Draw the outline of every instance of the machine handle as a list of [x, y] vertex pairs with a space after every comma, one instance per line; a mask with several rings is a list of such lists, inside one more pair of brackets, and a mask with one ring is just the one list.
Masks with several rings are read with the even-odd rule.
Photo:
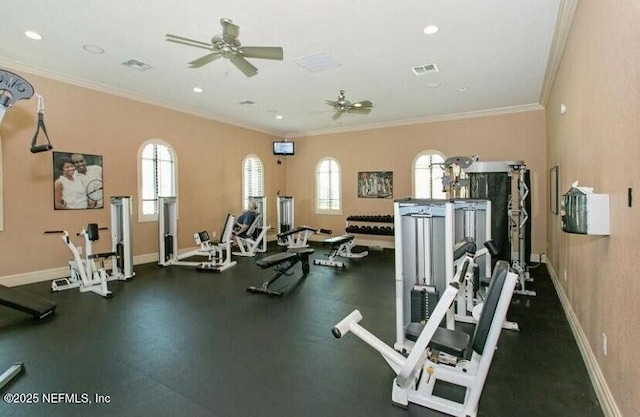
[[360, 310], [355, 310], [347, 316], [341, 321], [332, 328], [332, 333], [336, 338], [340, 338], [349, 332], [351, 323], [357, 323], [363, 319], [363, 317], [359, 311]]

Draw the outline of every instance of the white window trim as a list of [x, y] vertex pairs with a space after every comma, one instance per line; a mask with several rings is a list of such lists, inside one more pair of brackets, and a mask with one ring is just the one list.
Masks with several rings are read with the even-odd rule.
[[411, 191], [413, 196], [415, 197], [416, 187], [416, 180], [415, 176], [416, 172], [416, 163], [419, 158], [425, 155], [438, 155], [442, 157], [443, 161], [446, 161], [446, 156], [442, 152], [435, 150], [424, 150], [417, 154], [414, 158], [411, 165], [412, 181], [412, 186]]
[[[316, 165], [314, 175], [315, 184], [314, 195], [315, 193], [314, 202], [315, 212], [316, 214], [333, 215], [342, 215], [343, 201], [342, 195], [343, 193], [342, 172], [342, 168], [340, 162], [336, 158], [327, 156], [319, 159], [318, 163]], [[339, 209], [318, 209], [318, 173], [320, 166], [325, 160], [332, 160], [337, 164], [339, 172], [339, 177], [338, 181], [340, 186], [339, 201]]]
[[[243, 160], [241, 166], [241, 176], [242, 180], [241, 189], [241, 207], [245, 210], [247, 209], [244, 192], [245, 192], [245, 164], [247, 160], [251, 158], [256, 159], [259, 161], [262, 167], [262, 189], [264, 195], [265, 185], [265, 165], [261, 158], [257, 155], [253, 154], [247, 154]], [[254, 197], [256, 196], [251, 196]]]
[[[177, 154], [172, 146], [166, 141], [159, 139], [149, 139], [141, 144], [138, 150], [137, 157], [138, 205], [138, 222], [149, 222], [158, 221], [158, 214], [143, 214], [142, 209], [142, 168], [141, 159], [143, 151], [147, 145], [152, 144], [162, 145], [169, 148], [174, 158], [174, 170], [175, 192], [175, 198], [179, 195], [178, 188], [178, 161]], [[176, 198], [176, 217], [178, 217], [178, 201]]]

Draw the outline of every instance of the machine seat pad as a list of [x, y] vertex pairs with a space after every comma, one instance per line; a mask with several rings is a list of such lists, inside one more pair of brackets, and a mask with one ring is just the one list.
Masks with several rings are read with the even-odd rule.
[[306, 226], [300, 226], [302, 227], [297, 227], [278, 234], [277, 237], [280, 238], [286, 237], [300, 232], [309, 231], [315, 231], [316, 229]]
[[344, 243], [350, 242], [354, 239], [354, 235], [345, 234], [345, 235], [329, 238], [324, 240], [323, 243], [326, 246], [338, 247]]
[[465, 255], [466, 253], [475, 254], [476, 250], [476, 245], [474, 239], [467, 236], [465, 239], [455, 244], [454, 249], [454, 260], [458, 259]]
[[[436, 331], [428, 345], [431, 348], [459, 358], [464, 358], [470, 339], [470, 335], [464, 332], [449, 330], [445, 328], [439, 327]], [[407, 327], [406, 334], [406, 338], [415, 342], [418, 338], [424, 327], [424, 325], [419, 323], [410, 323]]]
[[89, 259], [105, 259], [117, 255], [116, 252], [106, 252], [104, 253], [98, 253], [89, 255]]

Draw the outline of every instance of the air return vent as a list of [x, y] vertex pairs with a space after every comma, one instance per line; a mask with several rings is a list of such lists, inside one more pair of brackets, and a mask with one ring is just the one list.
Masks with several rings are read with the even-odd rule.
[[437, 68], [436, 64], [432, 63], [428, 64], [426, 64], [418, 66], [412, 68], [412, 71], [418, 76], [424, 75], [430, 73], [434, 73], [439, 72], [438, 68]]

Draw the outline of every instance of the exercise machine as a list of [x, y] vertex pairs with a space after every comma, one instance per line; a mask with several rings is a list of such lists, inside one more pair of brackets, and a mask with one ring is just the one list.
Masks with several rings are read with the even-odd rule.
[[279, 237], [283, 233], [287, 232], [294, 228], [294, 197], [288, 196], [283, 196], [277, 195], [277, 225], [278, 223], [277, 232], [278, 236], [277, 243], [282, 246], [287, 246], [288, 244], [287, 240]]
[[[406, 337], [411, 324], [423, 322], [429, 319], [434, 307], [448, 286], [449, 282], [465, 259], [470, 257], [472, 261], [469, 282], [456, 298], [453, 309], [446, 314], [446, 327], [452, 331], [455, 327], [455, 321], [474, 323], [473, 310], [483, 302], [482, 283], [488, 283], [491, 274], [492, 252], [487, 247], [477, 243], [490, 241], [491, 231], [491, 201], [479, 199], [407, 199], [394, 202], [396, 306], [396, 335], [395, 350], [409, 352], [414, 344]], [[517, 331], [517, 324], [509, 322], [508, 327]]]
[[[32, 85], [26, 80], [18, 75], [5, 70], [0, 70], [0, 124], [6, 112], [16, 102], [23, 99], [30, 99], [35, 94], [38, 100], [37, 107], [37, 127], [33, 137], [30, 149], [31, 153], [37, 153], [49, 151], [54, 149], [50, 142], [44, 121], [44, 115], [45, 111], [44, 98], [39, 94], [35, 93]], [[41, 145], [37, 144], [40, 131], [44, 133], [47, 142]]]
[[210, 241], [208, 233], [205, 231], [194, 234], [194, 238], [200, 246], [200, 253], [195, 255], [207, 256], [208, 261], [199, 263], [196, 267], [196, 271], [211, 272], [221, 272], [236, 265], [237, 261], [232, 261], [231, 256], [231, 237], [233, 230], [233, 226], [235, 222], [235, 217], [229, 213], [225, 220], [220, 240], [216, 243]]
[[[39, 298], [12, 288], [0, 285], [0, 304], [32, 315], [35, 320], [39, 320], [49, 316], [53, 313], [57, 305], [51, 301]], [[0, 124], [9, 108], [19, 100], [30, 99], [34, 93], [33, 86], [26, 80], [18, 75], [4, 70], [0, 70]], [[37, 153], [52, 150], [53, 148], [49, 140], [44, 122], [44, 99], [38, 94], [38, 116], [37, 129], [33, 137], [30, 152]], [[16, 377], [25, 370], [23, 363], [17, 363], [11, 367], [0, 376], [0, 391]], [[42, 129], [45, 134], [47, 141], [47, 145], [37, 145], [38, 132]], [[0, 226], [4, 223], [0, 218]]]
[[332, 230], [328, 229], [318, 229], [307, 226], [301, 226], [278, 234], [278, 242], [284, 242], [288, 249], [296, 249], [309, 247], [308, 239], [315, 234], [332, 234]]
[[272, 296], [282, 296], [284, 291], [277, 291], [270, 289], [270, 286], [284, 275], [297, 264], [301, 262], [302, 270], [302, 275], [300, 279], [304, 278], [310, 271], [309, 257], [315, 251], [310, 248], [297, 248], [271, 255], [261, 259], [256, 262], [257, 265], [264, 269], [275, 267], [276, 272], [275, 276], [258, 287], [251, 286], [247, 288], [247, 292]]
[[356, 259], [362, 258], [368, 255], [368, 250], [364, 247], [357, 247], [354, 240], [354, 235], [345, 234], [345, 235], [328, 238], [323, 241], [323, 246], [329, 246], [331, 249], [327, 259], [314, 259], [314, 265], [320, 265], [342, 268], [346, 267], [343, 262], [336, 260], [337, 257]]
[[72, 258], [69, 262], [70, 276], [65, 278], [54, 279], [51, 284], [52, 291], [62, 291], [75, 288], [78, 288], [80, 292], [92, 292], [109, 299], [113, 293], [108, 289], [108, 282], [115, 280], [129, 280], [123, 274], [116, 273], [109, 274], [105, 266], [105, 260], [111, 260], [111, 265], [117, 265], [117, 252], [93, 253], [93, 242], [99, 241], [99, 229], [105, 230], [108, 228], [99, 228], [96, 223], [91, 223], [75, 235], [83, 237], [85, 243], [84, 248], [85, 259], [83, 259], [78, 248], [71, 239], [68, 231], [64, 230], [45, 231], [44, 234], [62, 234], [61, 238], [64, 243], [72, 254]]
[[[390, 347], [359, 324], [364, 316], [356, 309], [331, 329], [334, 336], [339, 339], [351, 332], [381, 354], [396, 375], [392, 385], [392, 403], [406, 409], [412, 403], [454, 416], [467, 417], [475, 417], [482, 392], [516, 284], [517, 274], [511, 271], [507, 261], [498, 261], [494, 268], [486, 298], [479, 316], [479, 320], [471, 337], [466, 333], [439, 327], [440, 323], [446, 316], [464, 284], [471, 260], [466, 260], [449, 283], [434, 310], [432, 315], [420, 333], [410, 354], [406, 356]], [[445, 384], [465, 390], [461, 401], [444, 396], [437, 389]]]
[[263, 253], [267, 251], [267, 239], [266, 235], [271, 226], [267, 225], [266, 216], [266, 197], [258, 196], [260, 197], [249, 197], [249, 202], [254, 202], [257, 208], [256, 210], [257, 214], [254, 220], [248, 229], [244, 233], [234, 236], [237, 244], [237, 250], [232, 253], [238, 256], [251, 257], [255, 256], [257, 252]]
[[[231, 260], [231, 237], [235, 220], [234, 215], [228, 214], [224, 222], [220, 240], [216, 243], [211, 242], [207, 231], [198, 232], [193, 235], [195, 243], [199, 246], [195, 249], [178, 255], [176, 197], [160, 197], [158, 201], [159, 209], [158, 224], [159, 238], [159, 257], [158, 264], [163, 267], [172, 265], [194, 267], [199, 271], [221, 272], [236, 265], [236, 262]], [[206, 257], [208, 261], [188, 261], [187, 259], [194, 257]]]
[[116, 253], [116, 262], [112, 267], [112, 274], [117, 276], [121, 280], [127, 280], [132, 279], [135, 275], [133, 268], [133, 252], [131, 236], [132, 196], [112, 196], [110, 200], [111, 208], [111, 223], [112, 251]]
[[529, 170], [523, 161], [476, 161], [464, 169], [469, 178], [469, 194], [471, 198], [482, 198], [491, 200], [493, 204], [492, 216], [493, 228], [493, 240], [500, 251], [499, 258], [509, 260], [512, 266], [518, 273], [518, 285], [516, 289], [516, 294], [530, 296], [535, 296], [536, 292], [526, 288], [527, 282], [533, 281], [529, 273], [528, 265], [531, 257], [531, 220], [529, 216], [531, 209], [531, 200]]

